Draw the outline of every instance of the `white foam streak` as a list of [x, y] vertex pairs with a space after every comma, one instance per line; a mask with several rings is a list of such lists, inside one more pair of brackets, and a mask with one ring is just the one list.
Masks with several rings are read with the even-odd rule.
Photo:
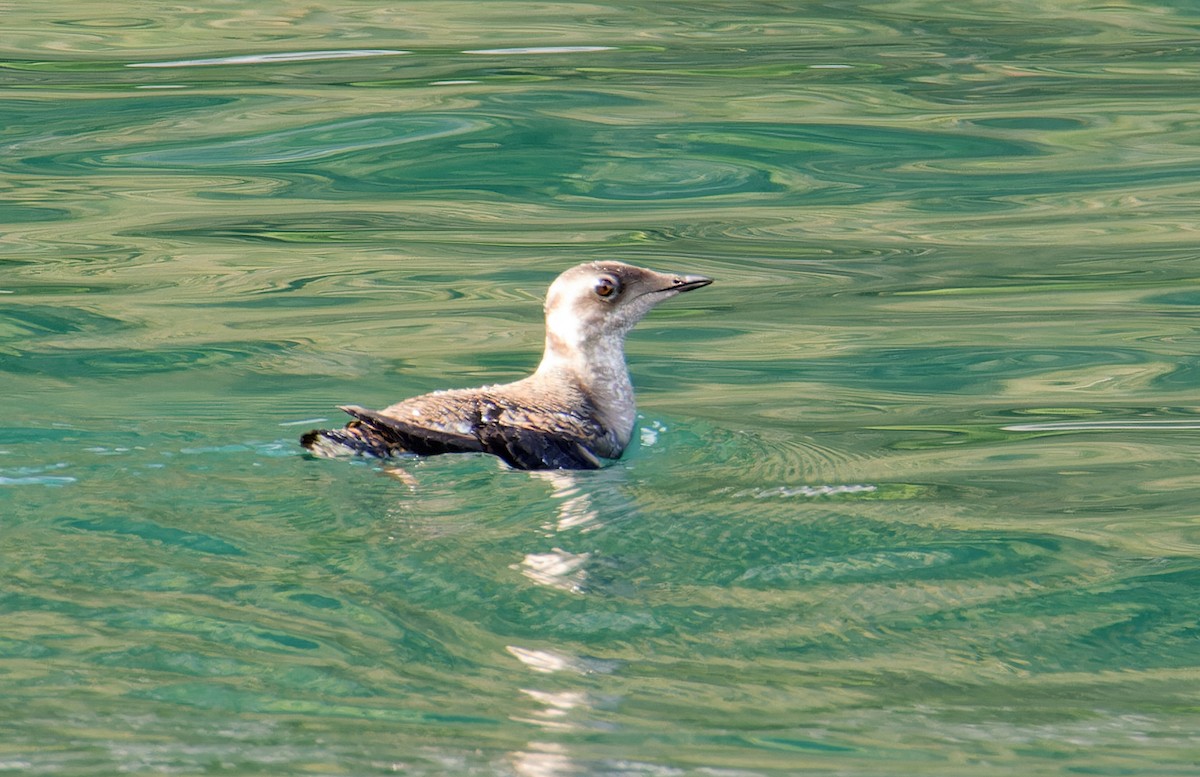
[[341, 50], [285, 52], [224, 57], [157, 62], [129, 63], [126, 67], [137, 68], [162, 68], [204, 66], [237, 65], [345, 59], [402, 55], [412, 53], [403, 50], [367, 49], [365, 50]]
[[614, 50], [616, 47], [604, 46], [559, 46], [555, 47], [524, 47], [466, 50], [461, 53], [477, 55], [541, 54], [587, 53]]
[[1019, 424], [1002, 427], [1004, 431], [1028, 432], [1033, 431], [1145, 431], [1200, 430], [1200, 421], [1146, 420], [1144, 421], [1104, 421], [1058, 422]]
[[848, 485], [827, 485], [811, 486], [807, 485], [792, 487], [783, 486], [759, 490], [752, 494], [759, 499], [771, 497], [791, 497], [795, 496], [814, 497], [832, 496], [846, 494], [857, 494], [872, 493], [877, 490], [877, 486], [868, 484], [852, 484]]

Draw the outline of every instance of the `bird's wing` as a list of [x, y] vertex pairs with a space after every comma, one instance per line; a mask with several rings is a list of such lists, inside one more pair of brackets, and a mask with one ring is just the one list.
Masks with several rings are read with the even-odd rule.
[[473, 434], [465, 434], [438, 427], [423, 425], [355, 406], [345, 406], [341, 409], [360, 421], [393, 447], [419, 455], [431, 455], [444, 453], [485, 452], [497, 456], [514, 468], [529, 470], [552, 469], [598, 469], [601, 465], [599, 458], [581, 441], [562, 432], [486, 420], [476, 426]]
[[515, 468], [531, 470], [552, 469], [598, 469], [602, 464], [595, 454], [581, 441], [546, 431], [527, 427], [490, 424], [480, 428], [480, 439], [488, 452], [498, 456]]
[[405, 421], [357, 406], [341, 406], [342, 410], [355, 418], [396, 448], [419, 455], [484, 451], [484, 447], [476, 436], [458, 433]]

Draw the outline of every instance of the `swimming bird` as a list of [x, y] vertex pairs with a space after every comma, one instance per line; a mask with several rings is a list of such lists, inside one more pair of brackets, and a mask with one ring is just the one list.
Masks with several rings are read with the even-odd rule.
[[355, 418], [342, 429], [309, 431], [301, 439], [301, 446], [321, 457], [352, 454], [383, 457], [406, 453], [420, 455], [474, 452], [492, 453], [516, 469], [596, 469], [604, 459], [619, 459], [632, 437], [636, 413], [634, 394], [623, 351], [626, 334], [660, 301], [713, 283], [711, 278], [698, 275], [665, 274], [611, 260], [578, 265], [561, 274], [549, 287], [545, 302], [545, 346], [540, 364], [532, 375], [514, 382], [471, 389], [442, 390], [407, 399], [375, 412], [353, 405], [340, 408]]

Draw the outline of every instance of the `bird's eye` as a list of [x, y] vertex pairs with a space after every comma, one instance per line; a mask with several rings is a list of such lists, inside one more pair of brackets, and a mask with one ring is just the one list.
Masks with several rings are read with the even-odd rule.
[[607, 298], [611, 297], [619, 291], [619, 281], [615, 278], [609, 276], [605, 276], [598, 279], [594, 288], [595, 293], [602, 298]]

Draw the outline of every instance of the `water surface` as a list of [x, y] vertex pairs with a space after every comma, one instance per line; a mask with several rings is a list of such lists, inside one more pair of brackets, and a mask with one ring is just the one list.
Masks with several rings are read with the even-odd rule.
[[[0, 429], [0, 771], [24, 774], [836, 775], [1193, 774], [1200, 755], [1200, 528], [1199, 265], [1195, 204], [1200, 193], [1200, 16], [1192, 4], [795, 4], [267, 3], [168, 7], [72, 1], [8, 8], [0, 51], [0, 373], [5, 418]], [[620, 463], [597, 473], [520, 473], [478, 456], [379, 464], [307, 460], [294, 442], [311, 425], [339, 422], [337, 403], [379, 406], [425, 390], [516, 379], [538, 361], [543, 288], [562, 269], [595, 258], [712, 275], [715, 285], [662, 306], [632, 334], [628, 350], [642, 410], [637, 442]]]

